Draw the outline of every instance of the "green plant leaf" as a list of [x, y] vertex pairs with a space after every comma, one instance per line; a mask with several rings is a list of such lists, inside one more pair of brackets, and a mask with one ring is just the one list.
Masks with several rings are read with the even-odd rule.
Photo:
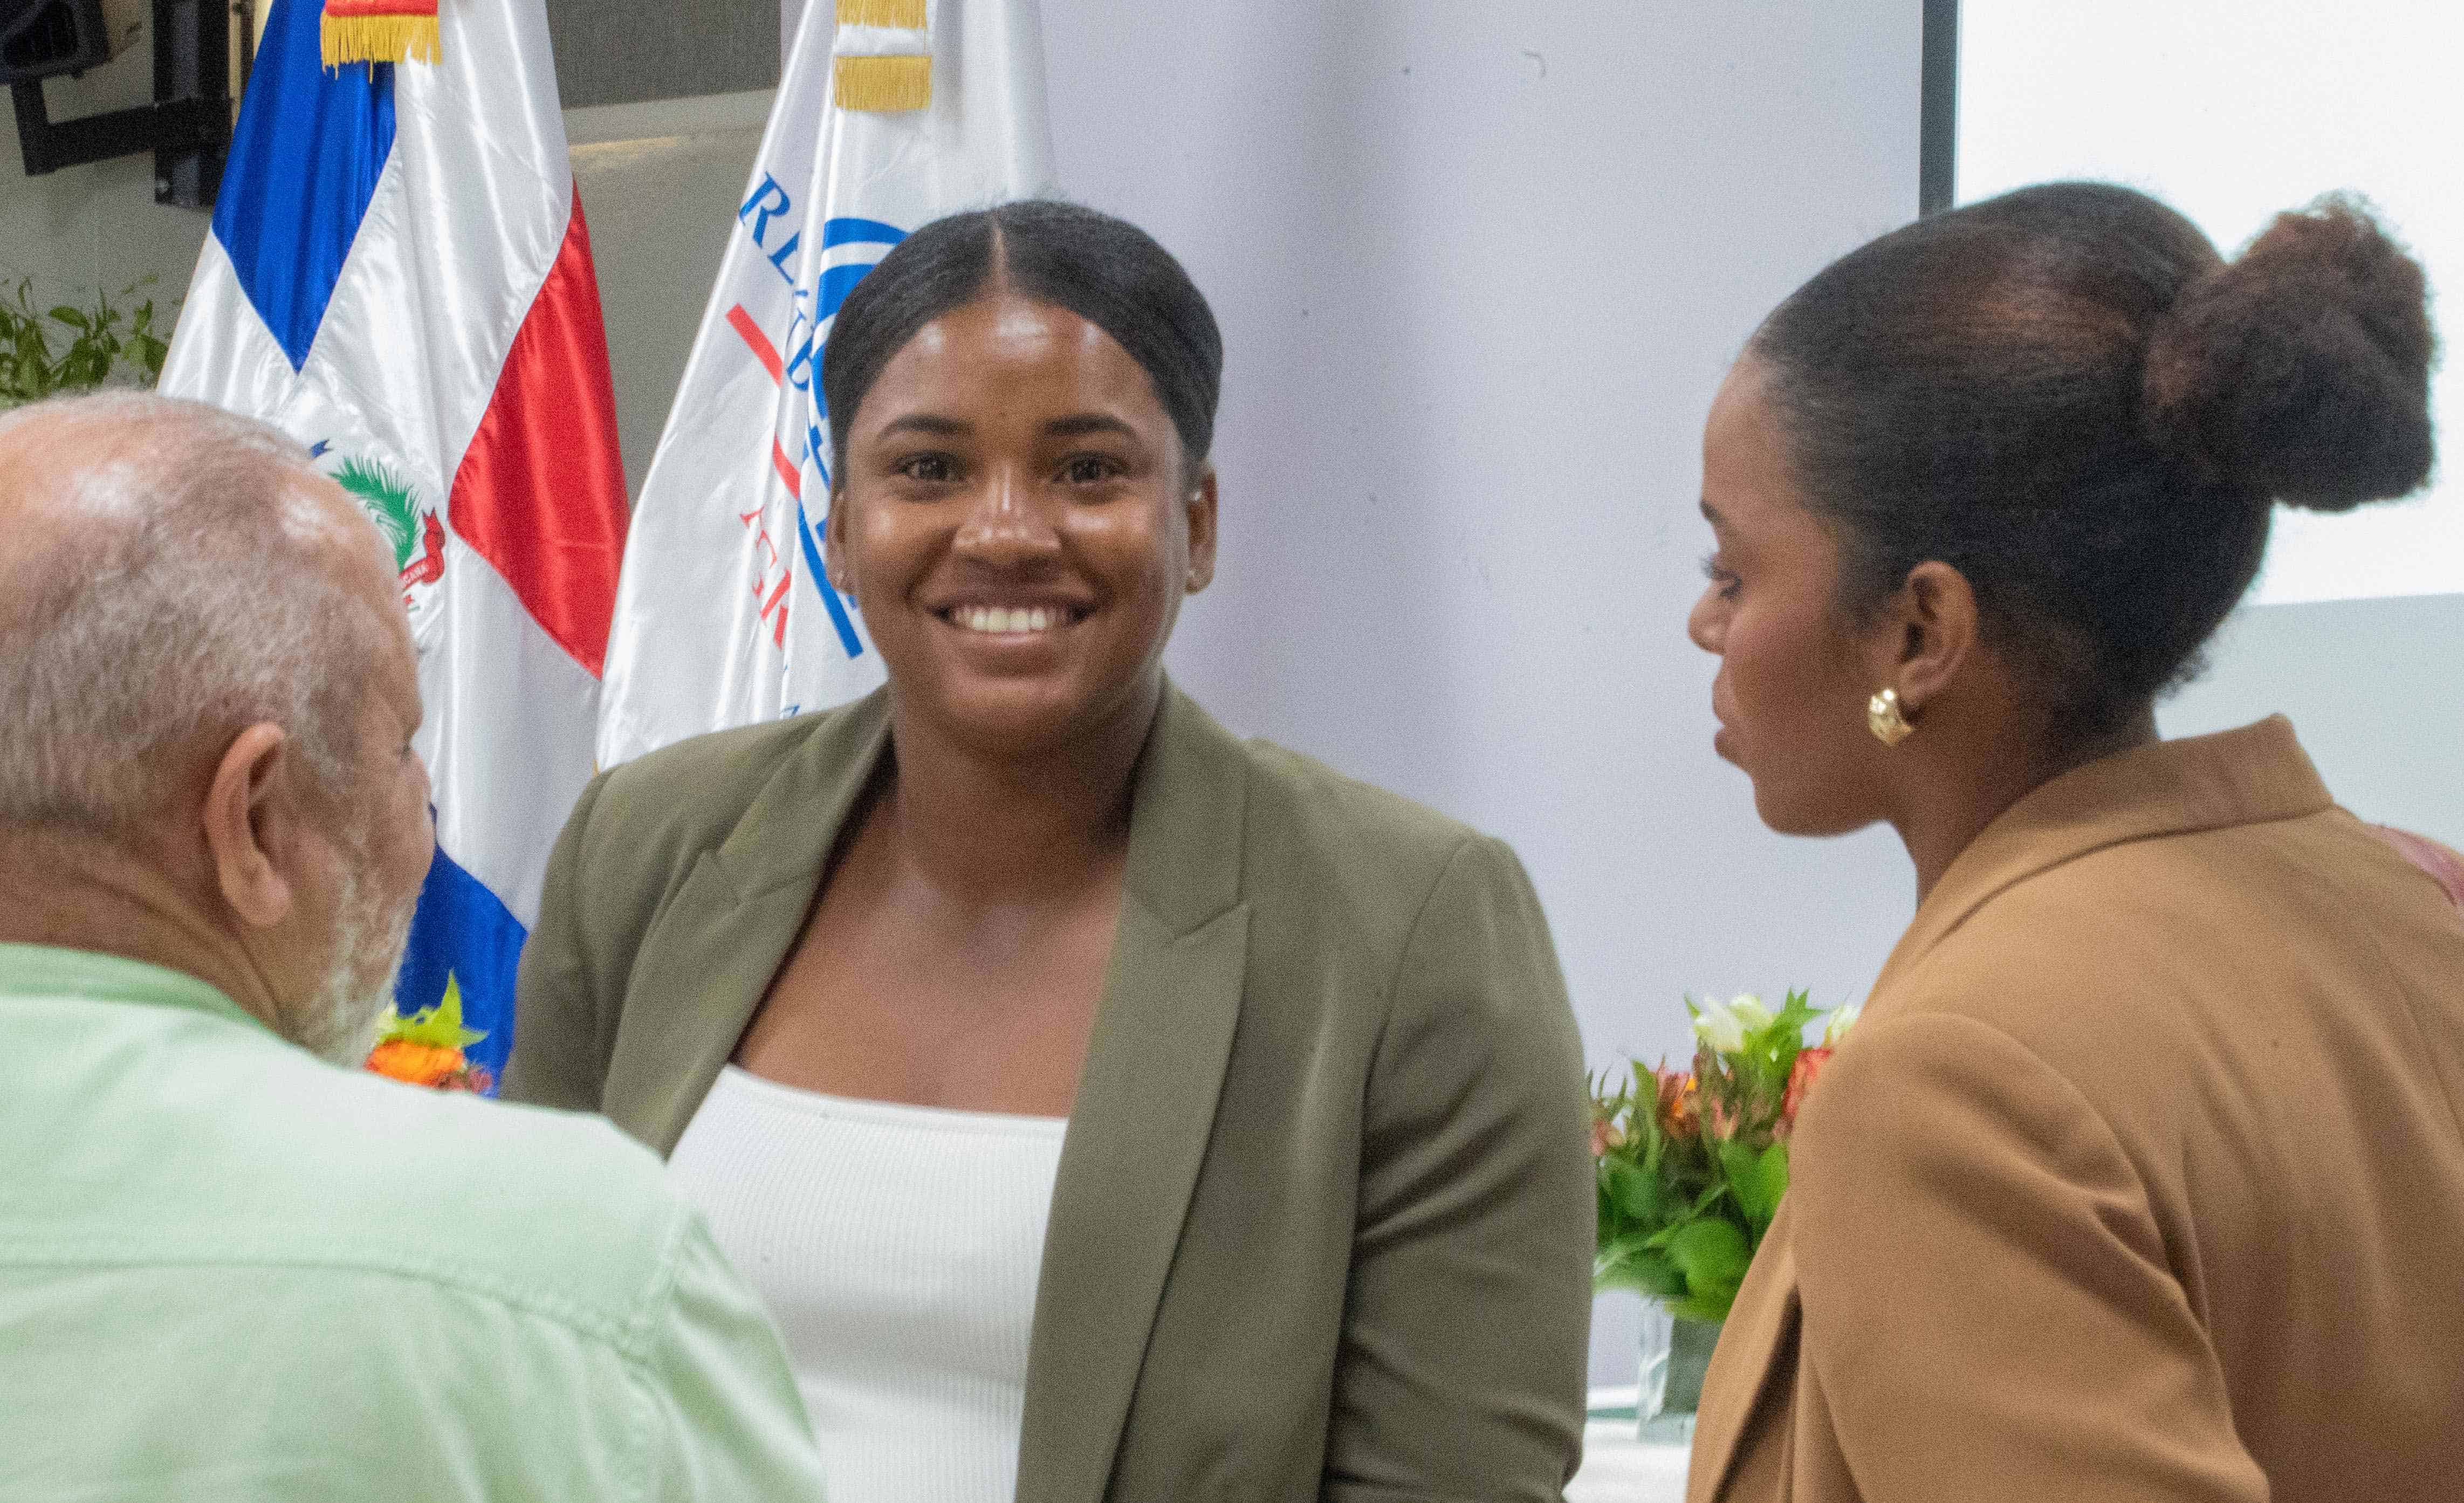
[[1758, 1241], [1772, 1220], [1788, 1182], [1788, 1158], [1786, 1142], [1774, 1142], [1759, 1153], [1736, 1143], [1723, 1145], [1723, 1170], [1754, 1240]]
[[1730, 1220], [1707, 1217], [1684, 1224], [1667, 1246], [1668, 1258], [1683, 1275], [1688, 1295], [1696, 1301], [1729, 1301], [1741, 1285], [1751, 1257], [1746, 1232]]
[[1764, 1153], [1755, 1170], [1761, 1200], [1768, 1208], [1762, 1219], [1766, 1227], [1775, 1215], [1789, 1186], [1791, 1172], [1790, 1149], [1786, 1140], [1772, 1143]]
[[1737, 1291], [1731, 1290], [1724, 1293], [1698, 1297], [1685, 1293], [1662, 1299], [1671, 1313], [1678, 1317], [1714, 1324], [1723, 1322], [1729, 1316]]
[[1632, 1162], [1613, 1160], [1606, 1166], [1610, 1193], [1617, 1209], [1622, 1216], [1648, 1227], [1656, 1227], [1665, 1216], [1661, 1188], [1656, 1177]]
[[1637, 1246], [1604, 1249], [1595, 1266], [1595, 1290], [1632, 1289], [1649, 1297], [1665, 1301], [1686, 1293], [1685, 1278], [1663, 1254]]
[[82, 331], [89, 331], [95, 326], [88, 315], [73, 306], [65, 305], [55, 305], [47, 315], [55, 321]]

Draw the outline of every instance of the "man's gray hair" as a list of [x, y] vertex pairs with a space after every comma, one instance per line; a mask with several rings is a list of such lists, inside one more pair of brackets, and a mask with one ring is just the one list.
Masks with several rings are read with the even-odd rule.
[[290, 481], [313, 468], [307, 451], [274, 428], [209, 408], [131, 391], [44, 403], [0, 416], [0, 447], [28, 443], [42, 420], [63, 423], [68, 445], [94, 434], [95, 459], [65, 453], [53, 471], [73, 525], [32, 546], [0, 537], [0, 826], [110, 836], [133, 831], [160, 807], [180, 752], [200, 737], [227, 738], [258, 721], [282, 725], [319, 792], [338, 802], [346, 796], [364, 682], [382, 630], [318, 554], [334, 537], [331, 518]]

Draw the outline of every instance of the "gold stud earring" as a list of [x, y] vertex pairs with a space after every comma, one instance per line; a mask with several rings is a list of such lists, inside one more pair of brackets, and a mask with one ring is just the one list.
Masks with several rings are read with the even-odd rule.
[[1895, 688], [1885, 687], [1876, 692], [1869, 700], [1867, 708], [1867, 721], [1870, 732], [1886, 746], [1895, 746], [1914, 733], [1915, 727], [1905, 718]]

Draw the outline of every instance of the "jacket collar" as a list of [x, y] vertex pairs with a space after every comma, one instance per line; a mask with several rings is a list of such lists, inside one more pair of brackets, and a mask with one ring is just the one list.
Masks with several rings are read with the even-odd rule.
[[196, 1011], [238, 1023], [278, 1040], [271, 1028], [209, 983], [187, 973], [121, 955], [39, 944], [0, 942], [0, 1000], [20, 996], [32, 998], [77, 997], [97, 1002], [150, 1005]]
[[1986, 902], [2028, 877], [2108, 847], [2156, 837], [2306, 816], [2334, 807], [2331, 798], [2285, 718], [2278, 715], [2236, 730], [2152, 743], [2074, 768], [2031, 792], [1989, 825], [1949, 865], [1886, 961], [1871, 991], [1881, 996], [1904, 970], [1950, 936]]
[[602, 1097], [620, 1125], [663, 1155], [670, 1154], [726, 1063], [803, 927], [839, 832], [889, 747], [889, 698], [885, 688], [813, 722], [812, 729], [768, 778], [724, 841], [699, 858], [642, 936]]
[[[2280, 715], [2234, 731], [2155, 743], [2085, 764], [2044, 784], [1993, 821], [1953, 862], [1922, 905], [1875, 983], [1871, 996], [1884, 997], [1896, 980], [1995, 896], [2031, 876], [2107, 847], [2161, 836], [2306, 816], [2331, 807], [2333, 801]], [[1740, 1444], [1760, 1409], [1794, 1381], [1790, 1360], [1800, 1323], [1790, 1204], [1784, 1200], [1722, 1337], [1706, 1391], [1721, 1396], [1698, 1419], [1688, 1497], [1715, 1499], [1730, 1478]]]

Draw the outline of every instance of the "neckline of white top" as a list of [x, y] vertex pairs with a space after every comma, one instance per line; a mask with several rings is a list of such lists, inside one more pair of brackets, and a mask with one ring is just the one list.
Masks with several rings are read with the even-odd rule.
[[842, 1095], [803, 1089], [769, 1079], [731, 1063], [723, 1066], [722, 1074], [734, 1086], [752, 1093], [773, 1105], [817, 1116], [945, 1132], [986, 1133], [1023, 1138], [1060, 1137], [1067, 1131], [1068, 1117], [986, 1112]]

